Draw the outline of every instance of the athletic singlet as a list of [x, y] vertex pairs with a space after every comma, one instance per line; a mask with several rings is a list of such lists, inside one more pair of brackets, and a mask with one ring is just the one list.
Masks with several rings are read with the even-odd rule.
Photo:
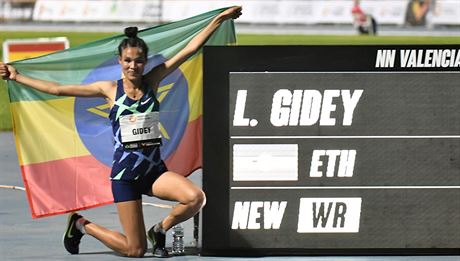
[[119, 120], [120, 116], [139, 113], [145, 113], [155, 111], [159, 111], [159, 103], [154, 94], [152, 89], [144, 87], [144, 95], [138, 100], [133, 100], [126, 95], [123, 88], [123, 81], [118, 79], [115, 102], [110, 112], [109, 117], [112, 126], [114, 138], [114, 154], [111, 175], [111, 180], [137, 180], [139, 177], [151, 174], [160, 174], [166, 171], [166, 167], [161, 159], [159, 146], [155, 146], [139, 149], [132, 149], [128, 150], [124, 148], [121, 142], [120, 124]]

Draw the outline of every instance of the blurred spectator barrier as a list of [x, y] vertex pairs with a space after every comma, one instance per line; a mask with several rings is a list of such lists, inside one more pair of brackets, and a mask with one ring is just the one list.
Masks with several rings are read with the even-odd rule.
[[[162, 19], [165, 21], [171, 21], [198, 14], [205, 9], [211, 9], [228, 5], [244, 5], [244, 15], [237, 20], [237, 23], [272, 24], [351, 24], [353, 20], [351, 12], [353, 5], [353, 0], [312, 0], [308, 1], [294, 0], [238, 1], [222, 1], [200, 0], [195, 1], [185, 0], [164, 1], [162, 9]], [[415, 1], [426, 2], [429, 0], [361, 0], [361, 7], [366, 13], [371, 15], [376, 19], [379, 24], [388, 25], [403, 25], [407, 24], [406, 15], [410, 2]], [[460, 0], [431, 0], [430, 5], [427, 11], [427, 25], [460, 25]]]
[[[308, 25], [323, 24], [352, 24], [353, 20], [351, 12], [353, 5], [353, 0], [311, 0], [307, 1], [297, 0], [255, 0], [249, 1], [211, 0], [77, 0], [0, 0], [0, 20], [26, 20], [64, 22], [125, 22], [148, 23], [160, 23], [180, 20], [212, 9], [220, 8], [225, 6], [244, 5], [244, 15], [236, 22], [254, 24], [304, 24]], [[380, 25], [425, 25], [430, 26], [447, 25], [460, 26], [460, 0], [361, 0], [361, 7], [365, 12], [375, 18]], [[414, 19], [408, 18], [420, 16], [421, 9], [423, 13], [423, 23], [414, 23]]]
[[[351, 24], [353, 20], [351, 12], [353, 5], [353, 0], [337, 0], [323, 1], [319, 0], [305, 1], [294, 0], [290, 1], [278, 1], [274, 0], [260, 1], [193, 1], [193, 4], [186, 0], [182, 1], [166, 1], [163, 10], [163, 20], [178, 20], [176, 18], [199, 13], [204, 8], [214, 8], [215, 5], [226, 5], [239, 4], [244, 6], [244, 15], [239, 18], [237, 22], [271, 24]], [[403, 24], [405, 11], [407, 4], [407, 0], [374, 0], [372, 1], [363, 1], [362, 6], [366, 13], [371, 13], [380, 23], [393, 24]]]
[[97, 1], [85, 0], [74, 1], [64, 0], [46, 0], [42, 1], [38, 0], [34, 8], [33, 19], [40, 21], [61, 21], [84, 22], [148, 22], [146, 23], [158, 22], [161, 15], [161, 0], [124, 0], [120, 1], [110, 0], [101, 0]]
[[32, 18], [33, 11], [36, 0], [0, 0], [0, 22], [12, 20], [31, 20]]
[[431, 21], [427, 22], [432, 25], [453, 25], [460, 26], [460, 0], [437, 0], [433, 10], [429, 19]]

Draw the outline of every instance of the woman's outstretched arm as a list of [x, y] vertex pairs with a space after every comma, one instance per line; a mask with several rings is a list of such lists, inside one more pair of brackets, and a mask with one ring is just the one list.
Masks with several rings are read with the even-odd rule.
[[176, 69], [184, 62], [199, 50], [206, 42], [215, 30], [225, 21], [229, 19], [237, 19], [241, 15], [242, 7], [240, 6], [236, 6], [227, 9], [218, 15], [199, 33], [180, 51], [174, 56], [170, 59], [152, 69], [149, 73], [146, 74], [146, 82], [152, 85], [149, 86], [157, 86], [160, 81], [165, 77]]
[[5, 80], [10, 80], [15, 81], [21, 84], [45, 93], [60, 96], [69, 96], [92, 97], [107, 97], [113, 83], [109, 81], [103, 81], [95, 82], [90, 84], [82, 85], [62, 85], [58, 83], [54, 82], [31, 78], [21, 74], [11, 65], [0, 62], [0, 76]]

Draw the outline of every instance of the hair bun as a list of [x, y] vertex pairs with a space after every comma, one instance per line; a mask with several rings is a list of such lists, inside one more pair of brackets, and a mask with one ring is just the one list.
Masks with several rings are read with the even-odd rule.
[[129, 38], [135, 38], [137, 37], [138, 29], [137, 27], [128, 27], [124, 29], [124, 34]]

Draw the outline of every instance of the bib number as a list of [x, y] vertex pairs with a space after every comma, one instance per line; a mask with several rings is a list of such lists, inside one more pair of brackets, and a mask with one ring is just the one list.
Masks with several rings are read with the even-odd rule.
[[152, 112], [148, 113], [142, 113], [126, 115], [120, 116], [121, 141], [125, 149], [132, 149], [143, 148], [153, 146], [157, 146], [161, 145], [161, 134], [159, 126], [159, 112]]

